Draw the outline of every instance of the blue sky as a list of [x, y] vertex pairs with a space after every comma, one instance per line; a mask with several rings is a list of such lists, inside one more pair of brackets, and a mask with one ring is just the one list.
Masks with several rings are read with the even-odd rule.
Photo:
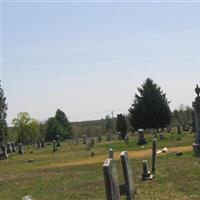
[[115, 115], [119, 112], [126, 113], [131, 104], [138, 87], [148, 77], [152, 78], [163, 90], [171, 101], [170, 106], [172, 110], [178, 108], [180, 104], [191, 105], [195, 96], [194, 89], [195, 85], [200, 82], [200, 3], [110, 3], [65, 3], [25, 2], [3, 1], [2, 14], [3, 62], [2, 83], [8, 104], [8, 123], [20, 112], [29, 112], [32, 117], [40, 120], [44, 120], [53, 115], [57, 108], [63, 109], [71, 121], [76, 121], [102, 118], [113, 110]]

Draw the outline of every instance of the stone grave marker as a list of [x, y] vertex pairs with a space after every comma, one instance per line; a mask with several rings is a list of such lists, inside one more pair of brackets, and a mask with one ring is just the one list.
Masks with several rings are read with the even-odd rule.
[[86, 138], [87, 140], [85, 133], [83, 136], [83, 144], [86, 144]]
[[7, 153], [12, 153], [12, 150], [11, 143], [7, 143]]
[[112, 159], [113, 159], [114, 155], [112, 154], [114, 153], [112, 148], [109, 148], [109, 158]]
[[41, 148], [41, 144], [39, 139], [36, 143], [36, 148], [39, 149]]
[[148, 169], [148, 165], [147, 160], [143, 160], [142, 164], [143, 170], [142, 176], [141, 180], [146, 181], [144, 180], [149, 180], [153, 179], [153, 176]]
[[126, 151], [122, 151], [124, 152], [121, 152], [120, 157], [121, 157], [121, 161], [123, 172], [125, 184], [125, 189], [126, 199], [129, 200], [133, 200], [135, 195], [133, 180], [132, 172], [128, 156], [128, 153]]
[[119, 200], [120, 196], [120, 194], [118, 180], [116, 169], [114, 165], [114, 163], [113, 159], [106, 159], [103, 165], [103, 171], [105, 184], [106, 194], [106, 199], [109, 200]]
[[41, 146], [43, 149], [46, 145], [44, 139], [41, 139]]
[[0, 160], [3, 160], [8, 158], [8, 156], [6, 148], [3, 144], [0, 148]]
[[18, 154], [23, 155], [24, 153], [23, 147], [21, 142], [20, 144], [19, 142], [18, 147]]
[[16, 152], [16, 150], [15, 143], [13, 142], [11, 142], [12, 152]]
[[144, 130], [142, 129], [138, 129], [138, 133], [139, 135], [137, 144], [140, 145], [146, 144], [146, 141], [144, 135]]
[[53, 146], [52, 144], [53, 150], [53, 152], [56, 152], [57, 150], [57, 144], [56, 140], [53, 140]]
[[57, 147], [60, 147], [61, 146], [60, 141], [60, 135], [56, 135], [56, 139]]
[[164, 135], [161, 131], [159, 134], [159, 139], [162, 140], [164, 139]]
[[152, 145], [152, 173], [155, 174], [156, 168], [156, 162], [157, 148], [157, 141], [154, 137]]

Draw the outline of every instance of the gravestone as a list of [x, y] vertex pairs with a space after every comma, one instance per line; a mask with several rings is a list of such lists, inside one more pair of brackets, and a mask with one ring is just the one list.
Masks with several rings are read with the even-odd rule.
[[102, 139], [100, 135], [97, 136], [97, 141], [100, 142], [101, 142]]
[[21, 142], [20, 144], [19, 142], [18, 147], [18, 154], [23, 155], [24, 153], [23, 147]]
[[132, 172], [128, 156], [128, 153], [126, 151], [122, 151], [124, 152], [121, 152], [120, 157], [121, 157], [121, 161], [123, 172], [124, 179], [125, 183], [125, 189], [126, 199], [129, 200], [133, 200], [135, 195], [133, 180]]
[[61, 146], [60, 141], [60, 135], [56, 135], [56, 139], [57, 147], [60, 147]]
[[86, 144], [86, 138], [87, 140], [85, 133], [83, 136], [83, 144]]
[[95, 143], [94, 137], [92, 137], [90, 141], [91, 145], [91, 148], [93, 148]]
[[146, 141], [144, 135], [144, 130], [142, 129], [138, 129], [138, 133], [139, 135], [137, 144], [140, 145], [146, 144]]
[[41, 144], [39, 139], [36, 143], [36, 148], [39, 149], [41, 148]]
[[112, 159], [113, 159], [114, 155], [112, 154], [114, 153], [112, 148], [109, 148], [109, 158]]
[[156, 168], [156, 162], [157, 148], [157, 143], [156, 145], [157, 141], [156, 139], [153, 139], [152, 148], [152, 173], [155, 174]]
[[127, 133], [124, 140], [127, 145], [129, 144], [129, 138]]
[[78, 145], [79, 141], [77, 137], [75, 140], [75, 143], [73, 144]]
[[180, 134], [181, 132], [181, 127], [179, 126], [177, 126], [177, 133]]
[[16, 152], [16, 150], [15, 143], [13, 142], [11, 142], [12, 152]]
[[12, 153], [12, 148], [10, 143], [7, 143], [7, 153]]
[[150, 180], [153, 178], [153, 174], [152, 176], [150, 172], [148, 169], [148, 165], [147, 160], [143, 160], [142, 165], [143, 171], [141, 180], [145, 181], [146, 180]]
[[6, 148], [3, 144], [0, 148], [0, 160], [3, 160], [8, 158], [8, 156]]
[[46, 145], [44, 139], [41, 139], [41, 146], [43, 149]]
[[195, 126], [195, 140], [193, 144], [193, 151], [194, 151], [196, 155], [200, 155], [200, 98], [199, 93], [200, 95], [200, 89], [198, 85], [197, 85], [195, 89], [195, 91], [197, 95], [197, 97], [196, 97], [194, 102], [193, 103], [194, 112]]
[[56, 152], [57, 150], [57, 144], [56, 140], [51, 141], [53, 142], [52, 148], [53, 146], [53, 152]]
[[114, 165], [114, 163], [113, 159], [106, 159], [103, 165], [103, 171], [105, 184], [106, 194], [106, 199], [109, 200], [119, 200], [120, 196], [119, 186], [118, 181], [116, 169]]
[[164, 135], [161, 131], [161, 133], [159, 133], [159, 139], [162, 140], [164, 139]]

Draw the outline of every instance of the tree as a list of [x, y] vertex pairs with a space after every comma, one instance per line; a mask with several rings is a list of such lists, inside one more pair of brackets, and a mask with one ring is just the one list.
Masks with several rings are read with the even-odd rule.
[[34, 142], [38, 139], [39, 135], [39, 124], [36, 120], [31, 118], [29, 114], [26, 112], [20, 112], [17, 116], [17, 118], [14, 118], [12, 121], [12, 123], [14, 127], [14, 129], [17, 133], [17, 141], [25, 144], [29, 143], [33, 143]]
[[166, 94], [161, 91], [161, 88], [157, 86], [157, 84], [153, 82], [153, 80], [149, 78], [147, 78], [143, 84], [138, 88], [139, 94], [140, 95], [136, 94], [130, 109], [129, 108], [131, 126], [132, 125], [135, 129], [144, 128], [142, 129], [153, 128], [163, 128], [170, 124], [171, 118], [171, 112], [169, 106], [169, 102], [166, 97]]
[[7, 130], [7, 122], [6, 124], [7, 111], [8, 107], [7, 109], [6, 97], [4, 96], [4, 92], [1, 86], [1, 83], [0, 86], [0, 144], [4, 143], [5, 146], [5, 137]]
[[121, 114], [119, 114], [117, 115], [116, 130], [121, 133], [121, 138], [124, 139], [125, 139], [127, 128], [125, 116]]
[[109, 132], [111, 130], [112, 126], [112, 121], [109, 115], [106, 115], [105, 120], [105, 128], [106, 132]]

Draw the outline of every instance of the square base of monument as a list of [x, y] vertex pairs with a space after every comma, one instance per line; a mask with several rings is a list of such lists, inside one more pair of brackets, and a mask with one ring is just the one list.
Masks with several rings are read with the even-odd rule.
[[150, 173], [150, 171], [147, 172], [149, 173], [143, 174], [142, 175], [141, 180], [145, 181], [146, 180], [152, 180], [154, 177], [154, 175]]
[[200, 144], [194, 143], [193, 144], [193, 151], [194, 151], [196, 155], [200, 155]]

